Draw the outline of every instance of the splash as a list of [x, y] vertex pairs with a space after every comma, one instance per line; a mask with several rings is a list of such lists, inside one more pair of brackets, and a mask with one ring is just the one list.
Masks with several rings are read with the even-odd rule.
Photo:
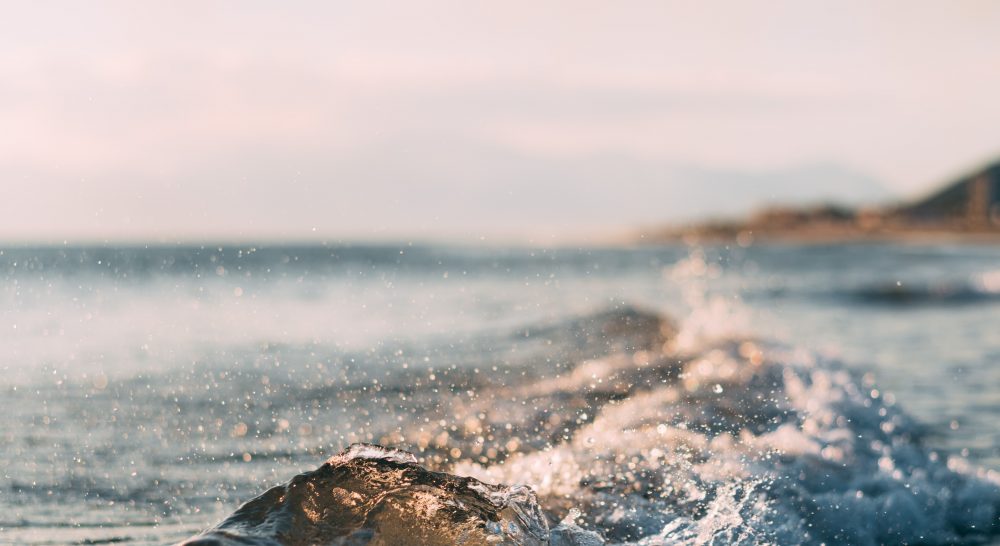
[[691, 249], [689, 255], [663, 270], [664, 279], [670, 284], [680, 288], [682, 298], [688, 310], [672, 343], [672, 348], [679, 351], [693, 352], [714, 341], [735, 338], [745, 335], [750, 331], [750, 318], [746, 309], [730, 296], [712, 293], [709, 288], [710, 282], [721, 277], [722, 269], [718, 264], [710, 262], [702, 249], [696, 247]]
[[[401, 445], [418, 445], [419, 455], [370, 445], [354, 445], [312, 473], [304, 474], [252, 501], [189, 546], [215, 544], [599, 544], [657, 545], [668, 544], [976, 544], [1000, 534], [1000, 478], [994, 473], [976, 469], [960, 459], [943, 457], [922, 444], [923, 430], [866, 376], [814, 353], [774, 343], [747, 340], [718, 342], [690, 355], [673, 352], [657, 338], [668, 321], [632, 310], [573, 322], [607, 335], [649, 340], [644, 347], [611, 342], [612, 353], [544, 371], [521, 368], [500, 382], [479, 375], [449, 376], [451, 388], [443, 392], [437, 382], [424, 388], [403, 372], [381, 388], [405, 392], [409, 404], [429, 408], [394, 435]], [[444, 414], [452, 415], [463, 427], [432, 418]], [[448, 473], [430, 471], [420, 464], [439, 466]]]
[[[721, 344], [681, 364], [666, 356], [644, 368], [618, 371], [636, 380], [630, 394], [602, 407], [592, 421], [579, 428], [567, 441], [547, 449], [514, 455], [499, 465], [459, 464], [457, 472], [495, 481], [514, 479], [536, 485], [543, 506], [557, 510], [571, 505], [581, 510], [590, 525], [612, 544], [868, 544], [891, 543], [934, 544], [977, 543], [1000, 531], [996, 518], [1000, 511], [1000, 489], [995, 473], [968, 470], [921, 446], [922, 428], [864, 378], [846, 368], [811, 353], [748, 341]], [[666, 382], [642, 385], [652, 366]]]

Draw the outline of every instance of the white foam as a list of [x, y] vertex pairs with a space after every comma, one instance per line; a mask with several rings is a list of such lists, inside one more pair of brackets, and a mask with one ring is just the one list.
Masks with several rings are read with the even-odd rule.
[[[688, 363], [680, 381], [609, 404], [589, 423], [577, 429], [570, 440], [546, 450], [515, 454], [503, 463], [485, 467], [465, 462], [455, 470], [487, 481], [532, 483], [543, 500], [569, 502], [581, 509], [588, 525], [601, 531], [612, 542], [647, 545], [660, 544], [812, 543], [873, 544], [892, 542], [944, 544], [976, 541], [997, 530], [995, 521], [1000, 509], [1000, 488], [995, 477], [959, 463], [940, 461], [918, 442], [919, 427], [856, 374], [818, 356], [777, 347], [763, 348], [766, 358], [745, 359], [746, 347], [733, 344], [707, 352]], [[596, 373], [606, 367], [592, 363], [584, 369]]]

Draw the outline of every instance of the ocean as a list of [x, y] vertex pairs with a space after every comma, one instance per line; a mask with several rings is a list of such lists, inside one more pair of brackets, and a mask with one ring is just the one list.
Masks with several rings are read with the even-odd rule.
[[[0, 543], [24, 545], [177, 543], [223, 520], [241, 504], [361, 442], [409, 451], [390, 460], [520, 489], [543, 528], [561, 523], [582, 544], [995, 544], [1000, 529], [1000, 247], [987, 245], [858, 243], [819, 245], [774, 244], [616, 248], [505, 248], [410, 244], [252, 245], [3, 248], [0, 252], [0, 462]], [[527, 543], [499, 529], [497, 543]]]

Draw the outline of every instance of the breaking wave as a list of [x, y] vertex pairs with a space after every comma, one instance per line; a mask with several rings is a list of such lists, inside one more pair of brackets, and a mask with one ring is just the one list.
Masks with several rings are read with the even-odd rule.
[[[813, 352], [746, 337], [678, 343], [687, 330], [654, 313], [626, 307], [516, 332], [511, 339], [548, 349], [517, 360], [500, 360], [490, 368], [452, 367], [446, 374], [413, 366], [380, 380], [377, 390], [355, 390], [340, 400], [358, 412], [381, 406], [389, 419], [369, 418], [368, 438], [412, 452], [358, 445], [253, 500], [188, 545], [407, 544], [633, 544], [976, 544], [1000, 533], [1000, 477], [957, 458], [941, 455], [923, 443], [924, 429], [868, 376]], [[377, 400], [392, 392], [395, 406]]]

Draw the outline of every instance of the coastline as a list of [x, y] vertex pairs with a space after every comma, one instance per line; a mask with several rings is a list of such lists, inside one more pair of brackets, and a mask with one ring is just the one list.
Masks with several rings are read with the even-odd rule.
[[755, 228], [748, 225], [742, 229], [721, 229], [696, 226], [652, 233], [642, 231], [632, 241], [640, 245], [678, 243], [694, 244], [698, 243], [733, 244], [743, 247], [763, 243], [814, 245], [862, 243], [939, 244], [1000, 244], [1000, 230], [980, 231], [945, 229], [889, 229], [867, 230], [824, 226], [820, 227], [806, 226], [791, 229]]

